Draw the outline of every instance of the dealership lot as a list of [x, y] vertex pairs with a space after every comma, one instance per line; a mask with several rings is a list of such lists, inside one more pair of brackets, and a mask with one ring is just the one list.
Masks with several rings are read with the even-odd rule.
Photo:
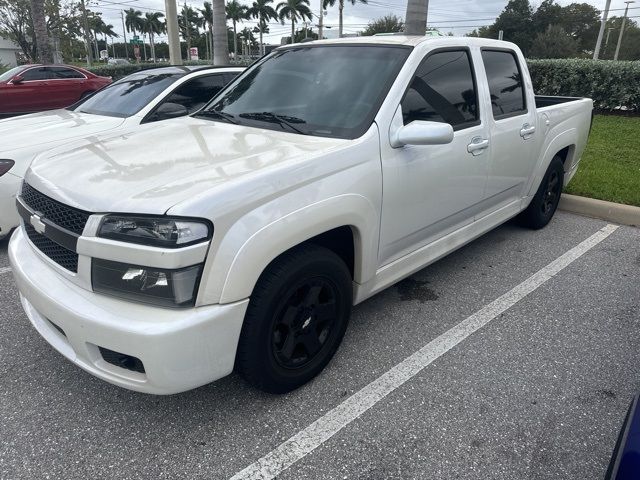
[[[559, 212], [547, 228], [532, 233], [510, 222], [357, 307], [343, 345], [327, 370], [307, 386], [285, 396], [272, 396], [251, 389], [235, 375], [193, 391], [168, 397], [147, 396], [113, 387], [81, 371], [48, 346], [31, 327], [21, 309], [8, 265], [6, 240], [0, 244], [0, 478], [229, 478], [260, 459], [430, 342], [482, 309], [603, 228], [608, 223]], [[277, 476], [284, 479], [317, 478], [602, 478], [630, 399], [640, 387], [640, 230], [621, 226], [567, 266], [397, 388]]]

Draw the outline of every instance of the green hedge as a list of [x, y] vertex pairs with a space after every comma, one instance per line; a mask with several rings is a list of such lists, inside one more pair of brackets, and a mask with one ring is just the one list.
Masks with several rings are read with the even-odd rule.
[[[117, 65], [97, 65], [87, 69], [97, 75], [103, 76], [112, 77], [114, 81], [128, 75], [145, 69], [161, 67], [171, 65], [167, 62], [159, 62], [155, 64], [148, 63]], [[209, 61], [202, 60], [198, 61], [193, 61], [185, 62], [185, 65], [211, 65]]]
[[625, 110], [633, 112], [640, 112], [640, 61], [620, 61], [616, 62], [603, 60], [596, 61], [588, 59], [551, 59], [547, 60], [527, 60], [535, 91], [540, 95], [578, 96], [593, 98], [595, 109], [602, 111], [619, 111], [621, 106]]

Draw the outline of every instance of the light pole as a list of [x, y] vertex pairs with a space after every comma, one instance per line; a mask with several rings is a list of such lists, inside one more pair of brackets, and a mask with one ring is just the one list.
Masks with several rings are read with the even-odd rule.
[[634, 3], [635, 3], [635, 0], [630, 0], [625, 2], [626, 6], [621, 26], [620, 32], [616, 49], [614, 57], [614, 61], [617, 61], [622, 41], [624, 30], [628, 12], [629, 6], [629, 4]]
[[601, 47], [602, 42], [605, 28], [609, 11], [611, 0], [607, 0], [606, 3], [605, 10], [604, 10], [600, 28], [595, 48], [593, 56], [593, 59], [596, 60], [599, 58], [599, 54]]

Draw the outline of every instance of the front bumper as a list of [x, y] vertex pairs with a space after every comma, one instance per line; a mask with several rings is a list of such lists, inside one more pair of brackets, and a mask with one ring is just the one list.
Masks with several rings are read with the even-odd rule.
[[[12, 236], [9, 246], [9, 257], [24, 309], [32, 324], [44, 339], [67, 358], [88, 372], [110, 383], [136, 391], [155, 394], [170, 394], [188, 390], [209, 383], [230, 373], [233, 369], [237, 345], [248, 300], [224, 305], [215, 305], [184, 309], [168, 309], [128, 302], [87, 291], [59, 275], [30, 243], [21, 227]], [[138, 358], [144, 366], [144, 373], [113, 365], [104, 360], [99, 347]]]
[[22, 178], [8, 172], [0, 177], [0, 238], [3, 238], [9, 234], [11, 230], [19, 225], [19, 216], [16, 207], [16, 196], [22, 182]]

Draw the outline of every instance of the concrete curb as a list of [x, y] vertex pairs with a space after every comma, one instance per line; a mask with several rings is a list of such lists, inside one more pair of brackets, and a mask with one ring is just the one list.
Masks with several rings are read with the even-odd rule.
[[596, 218], [624, 225], [640, 227], [640, 207], [632, 206], [572, 195], [568, 194], [562, 194], [558, 208], [562, 210], [585, 216]]

